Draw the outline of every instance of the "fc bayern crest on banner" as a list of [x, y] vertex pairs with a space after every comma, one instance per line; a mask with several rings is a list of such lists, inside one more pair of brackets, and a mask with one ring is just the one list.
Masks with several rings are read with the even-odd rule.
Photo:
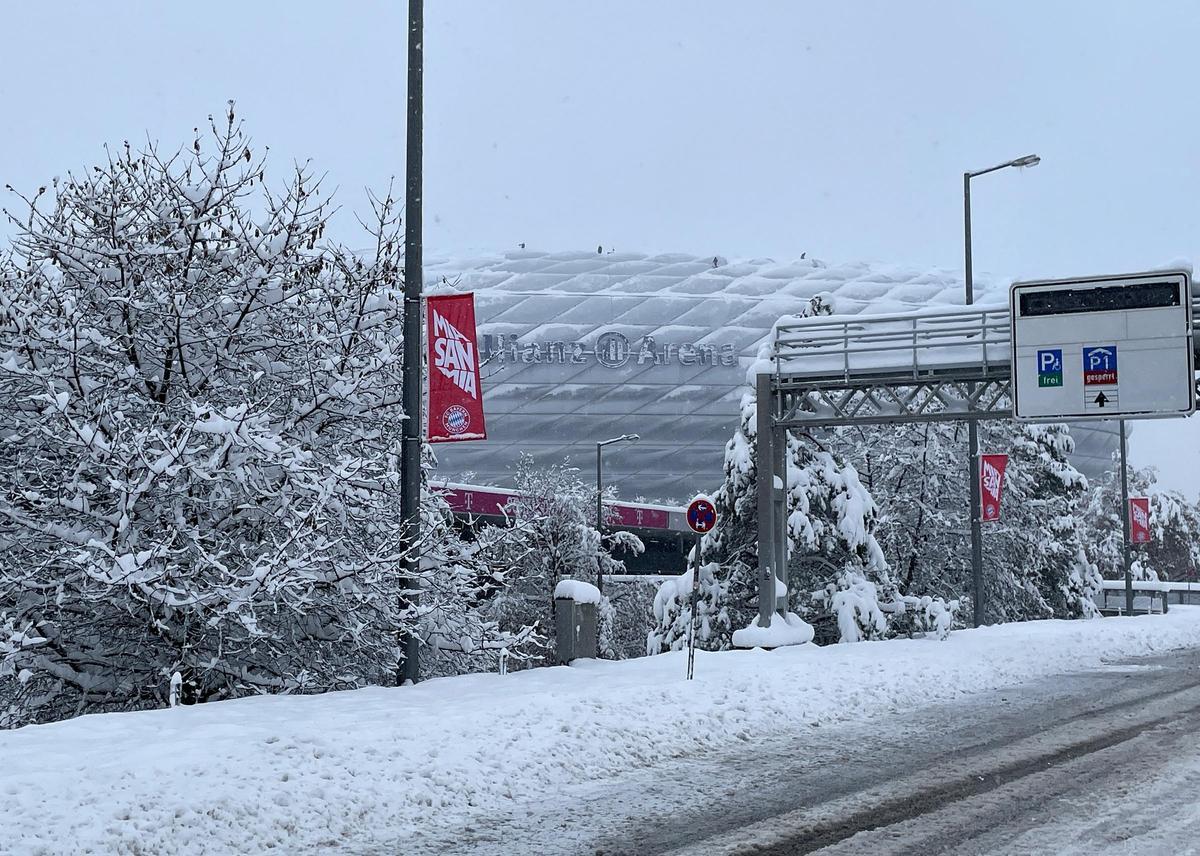
[[430, 442], [444, 442], [486, 439], [479, 373], [479, 365], [473, 293], [427, 297], [427, 320], [427, 352], [429, 371], [427, 437]]

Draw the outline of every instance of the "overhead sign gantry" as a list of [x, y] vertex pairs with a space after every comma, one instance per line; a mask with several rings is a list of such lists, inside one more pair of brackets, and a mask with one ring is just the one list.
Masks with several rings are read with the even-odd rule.
[[1180, 270], [1116, 276], [1018, 282], [1010, 290], [1013, 416], [1019, 420], [1057, 420], [1141, 418], [1183, 416], [1196, 410], [1190, 274]]
[[[781, 319], [776, 326], [770, 355], [755, 368], [757, 401], [756, 446], [758, 489], [759, 624], [769, 626], [773, 612], [787, 609], [782, 593], [787, 584], [786, 503], [783, 480], [787, 431], [839, 426], [1000, 419], [1051, 421], [1186, 416], [1194, 411], [1197, 402], [1190, 274], [1183, 269], [1132, 274], [1015, 283], [1007, 306], [978, 306], [871, 316], [843, 316]], [[1127, 601], [1132, 602], [1127, 559]], [[1121, 429], [1122, 461], [1126, 435]]]

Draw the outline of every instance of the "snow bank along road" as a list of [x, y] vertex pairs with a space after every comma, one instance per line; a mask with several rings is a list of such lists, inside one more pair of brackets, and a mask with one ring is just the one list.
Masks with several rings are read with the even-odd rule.
[[[1018, 624], [955, 633], [948, 641], [920, 640], [699, 655], [696, 682], [685, 682], [683, 655], [431, 681], [410, 689], [368, 690], [301, 698], [259, 698], [167, 711], [95, 716], [0, 734], [0, 853], [305, 853], [596, 853], [859, 852], [866, 835], [879, 852], [934, 853], [953, 843], [962, 852], [1037, 852], [1054, 830], [1071, 829], [1093, 843], [1074, 852], [1154, 852], [1136, 801], [1156, 797], [1149, 783], [1159, 776], [1178, 811], [1157, 828], [1163, 836], [1190, 811], [1200, 758], [1181, 730], [1195, 728], [1200, 701], [1200, 629], [1200, 608], [1179, 607], [1166, 616]], [[1104, 790], [1104, 809], [1081, 801], [1088, 781]], [[1159, 655], [1133, 667], [1121, 659]]]

